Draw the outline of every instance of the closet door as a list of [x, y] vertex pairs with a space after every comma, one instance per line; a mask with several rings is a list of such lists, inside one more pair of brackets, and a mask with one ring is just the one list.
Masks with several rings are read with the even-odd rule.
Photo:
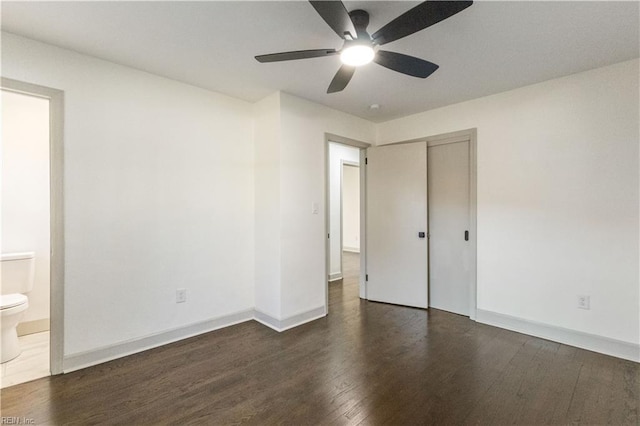
[[467, 316], [470, 314], [470, 279], [471, 281], [469, 232], [470, 220], [470, 194], [469, 141], [459, 142], [432, 146], [428, 147], [428, 161], [429, 221], [430, 234], [429, 245], [429, 268], [430, 306], [439, 309]]
[[417, 307], [427, 308], [429, 304], [428, 298], [427, 215], [427, 142], [414, 143], [374, 147], [367, 149], [366, 173], [367, 233], [367, 300]]

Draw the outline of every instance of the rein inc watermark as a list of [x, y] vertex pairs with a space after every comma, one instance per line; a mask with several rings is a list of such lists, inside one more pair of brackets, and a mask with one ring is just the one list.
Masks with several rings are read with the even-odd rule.
[[4, 416], [0, 417], [0, 424], [5, 425], [35, 425], [35, 419], [26, 417], [12, 416]]

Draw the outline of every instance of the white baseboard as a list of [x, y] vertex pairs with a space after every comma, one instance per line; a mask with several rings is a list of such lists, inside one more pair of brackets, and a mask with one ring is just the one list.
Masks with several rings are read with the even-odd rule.
[[343, 251], [355, 253], [360, 253], [360, 248], [358, 247], [351, 247], [343, 246]]
[[612, 356], [637, 362], [640, 362], [640, 345], [606, 337], [524, 319], [481, 309], [477, 309], [477, 314], [476, 321], [482, 323], [530, 335]]
[[65, 356], [63, 362], [63, 372], [66, 373], [95, 365], [164, 345], [198, 335], [254, 319], [254, 309], [246, 310], [190, 325], [173, 329], [141, 338], [127, 341], [80, 353], [72, 354]]
[[311, 310], [294, 315], [284, 319], [278, 319], [255, 309], [255, 314], [254, 319], [262, 324], [279, 332], [284, 331], [326, 316], [325, 306], [321, 306]]
[[50, 329], [50, 322], [49, 318], [44, 318], [44, 319], [22, 322], [18, 324], [17, 328], [17, 332], [18, 336], [22, 336], [51, 330]]
[[63, 372], [67, 373], [130, 355], [164, 345], [229, 326], [252, 320], [256, 321], [279, 332], [284, 331], [326, 316], [325, 306], [323, 306], [280, 320], [254, 309], [249, 309], [232, 314], [174, 329], [140, 338], [119, 343], [88, 351], [65, 356], [63, 362]]
[[343, 277], [342, 273], [340, 272], [336, 272], [338, 273], [333, 273], [329, 275], [329, 282], [330, 282], [342, 279]]

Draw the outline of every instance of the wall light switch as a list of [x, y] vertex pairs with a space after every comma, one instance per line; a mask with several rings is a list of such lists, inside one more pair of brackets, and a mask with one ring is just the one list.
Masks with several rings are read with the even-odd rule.
[[186, 302], [186, 301], [187, 293], [186, 295], [187, 290], [183, 288], [181, 288], [176, 290], [176, 303], [182, 303]]
[[312, 214], [318, 214], [319, 212], [319, 206], [318, 202], [312, 202]]

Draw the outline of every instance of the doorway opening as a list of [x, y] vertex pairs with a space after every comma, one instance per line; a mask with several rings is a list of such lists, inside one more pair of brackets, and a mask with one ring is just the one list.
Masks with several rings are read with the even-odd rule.
[[3, 78], [1, 90], [2, 100], [2, 255], [2, 311], [1, 388], [62, 372], [63, 343], [62, 312], [63, 291], [62, 192], [62, 91]]
[[345, 253], [354, 253], [359, 255], [360, 251], [360, 217], [361, 213], [360, 208], [360, 168], [359, 163], [355, 163], [343, 161], [342, 166], [341, 193], [341, 234], [342, 254], [344, 259]]
[[328, 312], [330, 293], [333, 299], [356, 299], [364, 295], [364, 263], [363, 259], [364, 215], [363, 203], [364, 195], [364, 171], [362, 166], [365, 160], [365, 150], [368, 144], [333, 135], [326, 135], [326, 225], [327, 233], [326, 256], [327, 285], [326, 290]]

